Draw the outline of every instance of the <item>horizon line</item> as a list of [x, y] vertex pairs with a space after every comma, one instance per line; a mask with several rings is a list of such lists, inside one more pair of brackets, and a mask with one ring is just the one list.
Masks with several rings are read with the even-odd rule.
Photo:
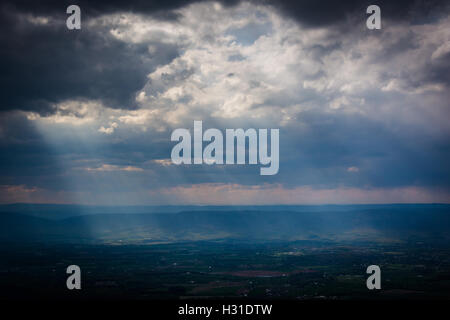
[[27, 205], [38, 205], [61, 206], [73, 206], [96, 207], [177, 207], [181, 206], [188, 207], [188, 206], [195, 207], [234, 207], [257, 206], [263, 207], [276, 206], [286, 206], [284, 207], [293, 206], [369, 206], [398, 205], [450, 205], [450, 202], [409, 202], [375, 203], [335, 203], [313, 204], [126, 204], [122, 205], [100, 204], [87, 204], [65, 203], [41, 203], [16, 202], [12, 203], [0, 203], [0, 206]]

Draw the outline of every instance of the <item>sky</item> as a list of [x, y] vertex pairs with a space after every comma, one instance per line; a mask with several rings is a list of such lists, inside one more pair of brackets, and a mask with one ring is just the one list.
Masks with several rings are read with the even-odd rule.
[[[0, 203], [66, 203], [103, 205], [220, 204], [428, 203], [441, 202], [450, 203], [450, 5], [444, 1], [264, 1], [89, 1], [7, 1], [0, 5]], [[172, 148], [171, 133], [178, 127], [192, 130], [194, 120], [202, 120], [204, 128], [280, 128], [279, 173], [271, 176], [260, 176], [260, 165], [174, 165], [170, 158]], [[366, 7], [375, 3], [381, 8], [382, 30], [369, 30], [366, 26]], [[81, 9], [81, 30], [67, 30], [66, 7], [76, 3]]]

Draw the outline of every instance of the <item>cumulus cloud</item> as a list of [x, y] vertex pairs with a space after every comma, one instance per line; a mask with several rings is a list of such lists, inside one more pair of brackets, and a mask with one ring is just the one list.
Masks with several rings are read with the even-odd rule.
[[141, 168], [130, 166], [121, 166], [108, 164], [104, 164], [99, 167], [95, 168], [86, 168], [87, 171], [99, 172], [118, 171], [137, 172], [145, 171]]
[[174, 164], [172, 162], [171, 159], [154, 159], [156, 160], [152, 160], [156, 163], [162, 166], [170, 166]]
[[38, 120], [49, 123], [60, 124], [67, 124], [76, 126], [95, 121], [101, 116], [102, 111], [104, 108], [100, 102], [96, 101], [87, 101], [70, 100], [53, 105], [55, 111], [52, 114], [43, 116], [35, 112], [27, 112], [25, 113], [28, 119], [33, 121]]
[[114, 131], [116, 127], [117, 129], [118, 124], [116, 122], [112, 122], [111, 124], [110, 122], [110, 127], [105, 128], [104, 126], [100, 127], [98, 130], [99, 132], [107, 134], [112, 134]]
[[[443, 45], [447, 40], [450, 20], [446, 18], [424, 25], [397, 24], [375, 35], [357, 28], [343, 36], [338, 29], [321, 27], [307, 29], [273, 11], [268, 7], [245, 3], [232, 7], [224, 7], [216, 3], [199, 3], [177, 10], [178, 20], [174, 22], [160, 21], [136, 14], [119, 14], [103, 16], [92, 24], [108, 25], [112, 36], [125, 43], [146, 45], [162, 35], [163, 42], [180, 45], [182, 53], [168, 64], [161, 65], [147, 75], [147, 82], [135, 95], [135, 101], [140, 109], [129, 111], [117, 118], [119, 122], [145, 127], [155, 124], [161, 129], [188, 124], [196, 117], [223, 123], [229, 120], [241, 119], [280, 126], [301, 121], [301, 113], [311, 110], [315, 112], [360, 113], [369, 119], [383, 120], [407, 111], [410, 119], [403, 118], [398, 122], [420, 121], [424, 119], [422, 106], [429, 103], [427, 94], [439, 94], [441, 98], [428, 108], [445, 112], [448, 82], [426, 76], [431, 61], [444, 52]], [[386, 92], [398, 95], [386, 104], [384, 96]], [[246, 33], [248, 26], [260, 32]], [[434, 117], [438, 113], [429, 112], [428, 116]], [[415, 99], [415, 103], [411, 106], [410, 99]], [[348, 23], [358, 23], [352, 19]]]

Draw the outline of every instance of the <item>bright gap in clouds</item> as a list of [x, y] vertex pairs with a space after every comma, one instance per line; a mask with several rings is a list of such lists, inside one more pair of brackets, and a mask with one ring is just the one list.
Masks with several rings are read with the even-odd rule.
[[[444, 186], [435, 193], [428, 182], [421, 185], [419, 180], [383, 183], [384, 168], [388, 165], [396, 166], [408, 157], [396, 159], [394, 140], [411, 152], [419, 152], [402, 141], [408, 141], [410, 132], [421, 132], [424, 139], [444, 140], [450, 133], [450, 128], [444, 115], [448, 115], [448, 92], [443, 84], [425, 79], [423, 70], [431, 65], [438, 66], [449, 53], [450, 17], [423, 25], [393, 24], [375, 35], [367, 32], [358, 17], [348, 18], [344, 29], [331, 27], [307, 28], [281, 15], [270, 6], [245, 3], [225, 8], [217, 3], [196, 3], [177, 10], [178, 20], [162, 21], [145, 15], [118, 13], [93, 18], [85, 23], [85, 28], [104, 34], [105, 41], [118, 40], [131, 47], [140, 46], [146, 48], [138, 58], [149, 64], [161, 45], [175, 46], [180, 54], [167, 64], [153, 66], [143, 87], [136, 92], [133, 109], [111, 107], [105, 101], [75, 98], [55, 104], [56, 113], [45, 116], [30, 112], [26, 113], [29, 120], [34, 122], [59, 157], [67, 190], [67, 201], [81, 203], [124, 204], [165, 203], [265, 203], [297, 203], [399, 202], [450, 201]], [[280, 176], [264, 180], [255, 173], [258, 168], [192, 167], [176, 167], [167, 162], [171, 145], [169, 132], [178, 127], [192, 128], [193, 120], [202, 120], [207, 128], [281, 128]], [[360, 142], [358, 122], [364, 125], [369, 140]], [[411, 41], [411, 45], [400, 47], [401, 41]], [[419, 167], [429, 162], [426, 158]]]

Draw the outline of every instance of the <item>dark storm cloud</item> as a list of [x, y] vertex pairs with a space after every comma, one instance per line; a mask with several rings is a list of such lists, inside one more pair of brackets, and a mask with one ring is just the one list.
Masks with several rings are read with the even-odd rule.
[[445, 9], [448, 9], [448, 4], [444, 1], [440, 0], [428, 1], [418, 0], [414, 1], [408, 0], [393, 1], [385, 0], [376, 1], [366, 0], [356, 0], [338, 1], [328, 0], [324, 1], [310, 0], [306, 0], [292, 1], [288, 0], [270, 1], [262, 1], [274, 6], [287, 16], [293, 18], [303, 25], [309, 27], [316, 27], [336, 25], [343, 25], [348, 17], [352, 19], [360, 17], [364, 22], [367, 16], [366, 11], [367, 6], [375, 4], [382, 8], [382, 17], [390, 20], [399, 21], [407, 21], [415, 23], [423, 23], [430, 20], [434, 21], [440, 17], [445, 16]]
[[80, 98], [101, 100], [107, 105], [114, 108], [133, 109], [134, 93], [143, 86], [146, 74], [162, 63], [166, 63], [177, 56], [177, 49], [174, 45], [157, 44], [153, 55], [148, 55], [147, 46], [139, 45], [127, 45], [109, 36], [108, 30], [91, 29], [85, 28], [78, 32], [72, 32], [66, 29], [64, 12], [46, 25], [35, 25], [27, 22], [25, 12], [12, 10], [7, 6], [3, 6], [1, 13], [4, 26], [0, 32], [0, 40], [3, 45], [0, 50], [0, 67], [2, 71], [0, 78], [1, 91], [0, 98], [2, 111], [15, 109], [36, 111], [42, 114], [52, 113], [54, 104], [64, 100]]
[[[64, 26], [67, 16], [65, 9], [74, 1], [4, 1], [0, 6], [0, 41], [2, 45], [0, 49], [0, 84], [2, 88], [0, 96], [0, 110], [29, 110], [44, 114], [54, 113], [54, 104], [69, 98], [99, 99], [112, 108], [134, 109], [133, 100], [135, 92], [143, 86], [146, 74], [152, 71], [157, 65], [168, 62], [178, 55], [176, 46], [158, 43], [152, 57], [148, 57], [147, 46], [125, 44], [111, 37], [108, 30], [84, 28], [79, 32], [71, 32]], [[179, 0], [165, 1], [148, 1], [144, 0], [124, 1], [83, 1], [75, 1], [82, 9], [82, 21], [104, 14], [120, 12], [131, 12], [151, 15], [155, 19], [172, 20], [177, 18], [172, 10], [196, 1]], [[44, 25], [31, 24], [27, 19], [31, 15], [48, 17], [52, 19], [51, 23]], [[222, 1], [227, 5], [233, 5], [237, 1]]]
[[[381, 0], [377, 1], [363, 0], [348, 0], [344, 1], [324, 0], [320, 1], [314, 0], [301, 0], [297, 1], [285, 0], [249, 0], [257, 4], [273, 5], [285, 14], [294, 18], [303, 24], [313, 26], [325, 26], [340, 23], [345, 19], [346, 15], [358, 13], [365, 17], [365, 9], [373, 3], [383, 8], [383, 17], [396, 20], [406, 20], [421, 23], [430, 21], [443, 16], [448, 5], [447, 1], [437, 0], [401, 0], [397, 1]], [[156, 18], [167, 19], [176, 19], [176, 15], [172, 10], [176, 9], [195, 2], [205, 2], [209, 0], [169, 0], [165, 1], [145, 0], [131, 0], [127, 1], [115, 0], [99, 0], [95, 1], [81, 0], [75, 2], [66, 0], [43, 0], [39, 1], [18, 0], [14, 1], [4, 1], [4, 7], [15, 8], [19, 11], [29, 13], [51, 15], [60, 15], [70, 4], [78, 4], [83, 10], [83, 15], [89, 17], [118, 12], [129, 12], [151, 14]], [[240, 0], [219, 0], [224, 6], [230, 6], [238, 4]]]
[[100, 15], [118, 12], [131, 12], [149, 14], [155, 14], [155, 17], [160, 17], [164, 19], [173, 19], [177, 17], [169, 11], [193, 2], [188, 0], [169, 0], [165, 1], [145, 0], [132, 0], [128, 1], [112, 0], [99, 0], [95, 1], [83, 0], [74, 1], [62, 0], [45, 0], [41, 1], [17, 0], [15, 1], [5, 2], [4, 7], [17, 9], [17, 11], [42, 15], [49, 15], [56, 16], [65, 15], [66, 8], [70, 5], [75, 4], [82, 8], [82, 15], [88, 17], [94, 17]]

